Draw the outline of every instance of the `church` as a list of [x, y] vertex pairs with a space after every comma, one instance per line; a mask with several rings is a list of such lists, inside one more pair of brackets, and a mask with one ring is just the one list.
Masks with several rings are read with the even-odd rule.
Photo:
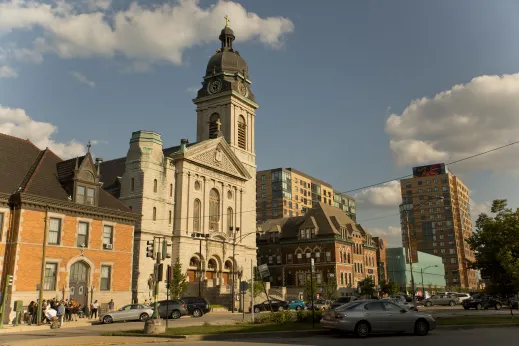
[[[134, 266], [132, 276], [132, 299], [141, 302], [154, 296], [148, 284], [156, 261], [146, 256], [146, 242], [156, 237], [165, 237], [172, 245], [172, 263], [178, 258], [188, 276], [186, 295], [202, 295], [212, 302], [221, 301], [224, 296], [230, 304], [233, 281], [238, 288], [239, 277], [247, 281], [251, 279], [251, 266], [256, 264], [256, 166], [254, 140], [255, 134], [255, 112], [258, 107], [251, 89], [247, 63], [233, 47], [235, 36], [226, 17], [226, 25], [219, 35], [221, 46], [209, 60], [201, 88], [193, 101], [196, 107], [197, 125], [197, 136], [195, 144], [181, 138], [179, 146], [163, 148], [161, 134], [151, 131], [137, 131], [131, 134], [127, 156], [102, 163], [101, 176], [103, 188], [121, 201], [134, 212], [142, 216], [135, 226], [134, 249]], [[165, 298], [165, 284], [160, 284], [160, 300]]]

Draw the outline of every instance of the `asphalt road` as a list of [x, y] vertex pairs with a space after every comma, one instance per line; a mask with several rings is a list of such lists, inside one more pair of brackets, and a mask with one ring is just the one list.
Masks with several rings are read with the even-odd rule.
[[[300, 345], [304, 346], [308, 345], [317, 346], [342, 346], [346, 345], [351, 346], [409, 346], [470, 345], [482, 346], [499, 344], [506, 345], [516, 345], [519, 339], [519, 328], [480, 328], [482, 329], [458, 330], [436, 330], [432, 332], [427, 336], [421, 337], [410, 335], [396, 336], [398, 335], [375, 335], [365, 339], [359, 339], [352, 336], [343, 337], [336, 335], [299, 338], [275, 338], [255, 339], [231, 340], [216, 342], [212, 341], [192, 342], [182, 342], [183, 345], [204, 346], [222, 346], [241, 345], [246, 344], [250, 346], [274, 346], [291, 345], [295, 346]], [[170, 345], [172, 343], [153, 343], [153, 346]], [[132, 344], [135, 346], [145, 345], [147, 344]]]

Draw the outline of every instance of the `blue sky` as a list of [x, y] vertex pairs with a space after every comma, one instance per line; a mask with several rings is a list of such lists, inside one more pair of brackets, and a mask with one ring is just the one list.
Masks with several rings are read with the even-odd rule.
[[[29, 16], [27, 6], [9, 0], [0, 3], [0, 52], [0, 131], [31, 138], [40, 145], [48, 145], [68, 155], [76, 154], [88, 140], [95, 140], [94, 153], [107, 159], [125, 156], [132, 131], [143, 129], [154, 130], [162, 134], [165, 145], [177, 145], [182, 137], [195, 141], [195, 108], [191, 100], [200, 84], [209, 57], [218, 47], [217, 35], [224, 22], [221, 14], [228, 12], [238, 41], [235, 46], [248, 63], [253, 90], [260, 105], [256, 120], [257, 168], [293, 167], [331, 183], [336, 189], [346, 191], [411, 173], [411, 166], [428, 162], [447, 162], [514, 141], [519, 139], [519, 85], [518, 2], [502, 0], [495, 2], [475, 0], [455, 1], [302, 1], [246, 0], [235, 3], [184, 0], [180, 2], [140, 1], [140, 7], [131, 9], [129, 1], [84, 0], [67, 7], [61, 2], [47, 2], [52, 10], [42, 5], [33, 6]], [[485, 211], [493, 198], [506, 198], [514, 208], [519, 204], [517, 182], [517, 148], [511, 147], [473, 161], [450, 166], [452, 171], [461, 176], [471, 189], [476, 212]], [[358, 221], [398, 213], [398, 184], [387, 184], [378, 189], [365, 190], [359, 194]], [[104, 22], [114, 26], [116, 13], [134, 14], [134, 21], [158, 44], [148, 45], [139, 30], [127, 30], [113, 39], [95, 25]], [[394, 245], [399, 237], [399, 221], [397, 215], [366, 222], [365, 226], [391, 238]], [[153, 13], [152, 3], [185, 10], [184, 21], [164, 16], [169, 28], [140, 14]], [[78, 13], [102, 14], [100, 21], [78, 21]], [[59, 25], [64, 17], [76, 21], [74, 26]], [[190, 16], [202, 15], [203, 19], [190, 20]]]

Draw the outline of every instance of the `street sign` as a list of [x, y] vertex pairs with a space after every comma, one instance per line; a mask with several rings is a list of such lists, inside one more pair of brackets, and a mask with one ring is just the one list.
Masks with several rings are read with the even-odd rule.
[[312, 275], [315, 271], [315, 265], [314, 258], [311, 258], [311, 269]]
[[249, 286], [248, 282], [243, 281], [241, 282], [240, 283], [240, 291], [242, 292], [246, 292], [248, 290]]
[[260, 275], [262, 278], [266, 278], [270, 276], [270, 273], [267, 265], [265, 264], [261, 264], [263, 265], [259, 265], [258, 268]]

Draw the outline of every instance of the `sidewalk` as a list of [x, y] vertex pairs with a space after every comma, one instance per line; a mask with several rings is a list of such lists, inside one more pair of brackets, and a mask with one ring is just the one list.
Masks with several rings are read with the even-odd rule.
[[[0, 329], [0, 334], [27, 332], [42, 330], [50, 330], [50, 324], [43, 324], [39, 326], [36, 324], [31, 325], [23, 324], [17, 326], [11, 325], [4, 325], [4, 328]], [[69, 322], [65, 322], [61, 327], [61, 329], [68, 328], [72, 328], [89, 326], [97, 320], [79, 319], [77, 321]]]
[[89, 336], [83, 338], [71, 337], [47, 338], [36, 340], [13, 341], [8, 343], [9, 346], [27, 345], [42, 346], [71, 345], [79, 346], [82, 345], [104, 345], [102, 346], [111, 345], [138, 344], [151, 343], [163, 343], [169, 340], [165, 338], [141, 337], [116, 337], [94, 336]]

